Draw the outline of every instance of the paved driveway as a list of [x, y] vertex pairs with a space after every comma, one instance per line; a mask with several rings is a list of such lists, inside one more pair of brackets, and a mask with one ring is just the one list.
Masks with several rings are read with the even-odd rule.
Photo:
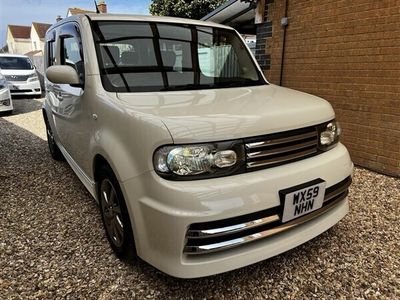
[[97, 205], [66, 163], [52, 161], [48, 152], [40, 109], [41, 100], [15, 100], [15, 115], [0, 119], [0, 299], [22, 298], [66, 298], [123, 299], [129, 298], [212, 299], [298, 299], [302, 298], [331, 299], [343, 298], [394, 299], [400, 297], [400, 180], [381, 175], [361, 169], [356, 169], [353, 185], [350, 192], [351, 212], [339, 224], [315, 239], [291, 251], [260, 263], [231, 272], [202, 279], [182, 280], [171, 278], [141, 261], [132, 266], [120, 262], [112, 253], [105, 237]]

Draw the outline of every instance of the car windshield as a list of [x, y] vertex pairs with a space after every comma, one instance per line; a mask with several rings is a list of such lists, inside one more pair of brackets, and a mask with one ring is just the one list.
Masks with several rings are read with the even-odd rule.
[[34, 68], [33, 67], [29, 59], [25, 57], [2, 56], [1, 56], [0, 57], [0, 69], [9, 70], [31, 70]]
[[249, 52], [242, 41], [233, 30], [202, 26], [146, 22], [106, 21], [100, 21], [93, 24], [97, 55], [103, 86], [107, 91], [122, 92], [185, 90], [262, 85], [266, 83], [256, 66]]

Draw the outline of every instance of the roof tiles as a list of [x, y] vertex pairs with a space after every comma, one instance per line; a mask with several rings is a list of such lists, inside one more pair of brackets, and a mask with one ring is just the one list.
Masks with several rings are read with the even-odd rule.
[[8, 25], [8, 27], [11, 33], [14, 38], [26, 39], [30, 39], [30, 34], [31, 28], [30, 26], [12, 25]]

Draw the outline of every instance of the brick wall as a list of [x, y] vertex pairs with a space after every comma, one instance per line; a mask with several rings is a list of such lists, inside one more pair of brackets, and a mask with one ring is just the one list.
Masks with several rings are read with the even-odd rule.
[[261, 24], [257, 24], [256, 31], [256, 45], [255, 56], [262, 70], [269, 70], [271, 61], [270, 60], [270, 54], [267, 54], [265, 49], [266, 45], [266, 39], [272, 37], [272, 22], [266, 22]]
[[[345, 1], [341, 0], [289, 0], [287, 9], [289, 21], [286, 34], [282, 85], [317, 95], [330, 101], [343, 128], [342, 142], [347, 146], [355, 163], [359, 165], [391, 175], [400, 176], [400, 0], [384, 0], [380, 1], [366, 0]], [[283, 33], [280, 21], [285, 11], [285, 0], [266, 1], [266, 24], [272, 25], [272, 33], [270, 37], [265, 36], [264, 55], [270, 58], [270, 65], [264, 70], [270, 82], [279, 83], [280, 74]]]

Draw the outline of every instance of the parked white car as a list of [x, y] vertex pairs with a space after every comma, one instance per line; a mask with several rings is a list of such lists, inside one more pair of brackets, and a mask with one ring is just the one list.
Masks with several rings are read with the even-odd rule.
[[54, 159], [65, 159], [99, 204], [105, 230], [111, 247], [120, 258], [130, 261], [137, 255], [160, 270], [177, 277], [199, 277], [227, 271], [263, 260], [293, 248], [315, 237], [334, 225], [348, 213], [348, 193], [353, 167], [348, 151], [339, 141], [340, 128], [331, 105], [321, 98], [268, 83], [253, 56], [238, 33], [230, 27], [208, 22], [175, 18], [102, 14], [87, 14], [67, 18], [51, 26], [46, 35], [46, 98], [43, 109], [50, 151]]
[[41, 97], [41, 88], [39, 79], [35, 68], [33, 64], [28, 56], [21, 55], [7, 54], [0, 54], [0, 68], [8, 83], [11, 94], [17, 96], [22, 96]]
[[13, 105], [9, 88], [6, 80], [4, 76], [0, 73], [0, 113], [4, 113], [11, 114], [13, 110]]

